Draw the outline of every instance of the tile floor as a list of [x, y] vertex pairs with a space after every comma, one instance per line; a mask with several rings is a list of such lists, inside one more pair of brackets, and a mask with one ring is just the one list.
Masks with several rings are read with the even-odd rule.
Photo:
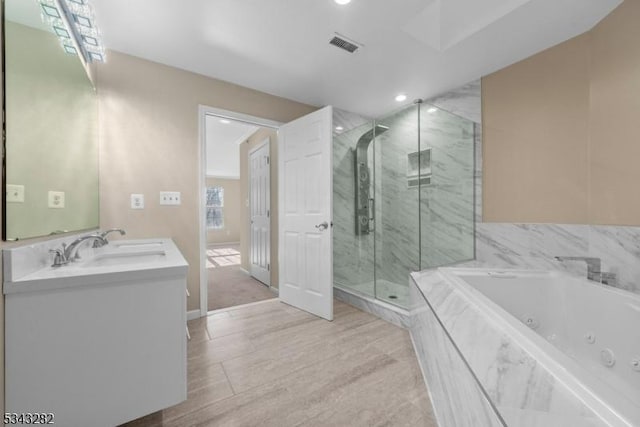
[[333, 322], [326, 321], [275, 300], [232, 309], [189, 322], [192, 338], [188, 345], [188, 399], [183, 403], [127, 424], [126, 427], [189, 426], [436, 426], [428, 396], [411, 343], [408, 332], [343, 303], [335, 301], [335, 318]]

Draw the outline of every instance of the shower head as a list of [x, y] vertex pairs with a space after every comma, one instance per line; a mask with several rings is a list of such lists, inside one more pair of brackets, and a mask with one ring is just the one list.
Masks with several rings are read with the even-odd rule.
[[362, 149], [366, 150], [369, 144], [375, 137], [379, 136], [389, 130], [389, 127], [382, 125], [378, 124], [372, 129], [364, 133], [359, 139], [357, 143], [357, 149]]

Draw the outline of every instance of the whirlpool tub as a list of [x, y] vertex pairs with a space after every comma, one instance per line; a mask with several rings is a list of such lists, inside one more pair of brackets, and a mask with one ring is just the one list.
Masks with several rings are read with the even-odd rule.
[[[559, 272], [516, 270], [441, 268], [412, 275], [412, 301], [414, 308], [411, 332], [440, 425], [507, 425], [511, 427], [530, 426], [640, 426], [640, 295], [609, 287]], [[450, 363], [456, 356], [468, 374], [466, 380]], [[423, 340], [425, 331], [447, 337], [436, 343]], [[468, 391], [475, 386], [480, 394], [473, 398]], [[466, 395], [460, 396], [459, 388], [464, 388]]]

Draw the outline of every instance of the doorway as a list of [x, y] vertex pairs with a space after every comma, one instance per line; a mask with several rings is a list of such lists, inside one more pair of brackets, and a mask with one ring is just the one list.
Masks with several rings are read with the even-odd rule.
[[[206, 131], [207, 119], [216, 120], [224, 124], [234, 123], [262, 127], [240, 145], [239, 160], [249, 162], [249, 152], [257, 152], [266, 139], [278, 143], [269, 144], [269, 154], [266, 161], [270, 171], [269, 201], [269, 209], [259, 211], [270, 220], [269, 252], [266, 252], [266, 238], [259, 244], [253, 246], [257, 251], [262, 250], [262, 259], [256, 258], [252, 264], [264, 270], [265, 260], [270, 278], [271, 289], [277, 286], [279, 298], [285, 303], [329, 320], [333, 318], [332, 247], [332, 137], [332, 106], [327, 106], [285, 124], [247, 115], [203, 106], [199, 107], [200, 138], [201, 142], [200, 161], [200, 249], [202, 255], [200, 269], [200, 316], [206, 316], [210, 309], [207, 265], [216, 264], [207, 260], [207, 241], [206, 234], [207, 218], [219, 216], [219, 212], [208, 214], [206, 187], [207, 150]], [[249, 232], [244, 238], [240, 238], [240, 271], [250, 275], [248, 248], [250, 244]], [[242, 196], [241, 218], [250, 206], [248, 177], [247, 184], [240, 186], [242, 192], [247, 190], [247, 197]], [[245, 220], [241, 219], [243, 230], [251, 230], [249, 214]], [[212, 288], [211, 293], [214, 300], [218, 291]], [[235, 257], [230, 251], [227, 256]], [[254, 222], [261, 215], [255, 215]]]
[[272, 283], [272, 240], [271, 159], [271, 150], [278, 146], [270, 141], [277, 142], [277, 123], [212, 108], [201, 107], [201, 135], [202, 143], [201, 180], [203, 199], [201, 219], [201, 249], [203, 264], [201, 270], [201, 316], [211, 311], [265, 300], [277, 297], [277, 283]]

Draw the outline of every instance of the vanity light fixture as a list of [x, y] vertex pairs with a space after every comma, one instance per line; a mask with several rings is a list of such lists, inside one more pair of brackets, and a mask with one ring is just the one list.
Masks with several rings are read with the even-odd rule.
[[350, 0], [335, 0], [333, 1], [339, 5], [345, 5], [350, 3], [352, 1]]
[[399, 102], [403, 102], [407, 99], [407, 95], [405, 94], [399, 94], [395, 97], [395, 101]]
[[93, 9], [87, 0], [36, 0], [41, 7], [43, 21], [49, 24], [60, 40], [63, 48], [68, 54], [80, 54], [84, 62], [105, 62], [105, 49], [101, 41], [100, 32], [96, 25]]

